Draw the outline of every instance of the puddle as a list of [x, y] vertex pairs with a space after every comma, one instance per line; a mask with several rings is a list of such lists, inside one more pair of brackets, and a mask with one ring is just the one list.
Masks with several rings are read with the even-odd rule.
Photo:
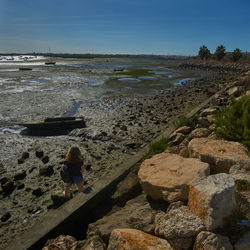
[[5, 134], [20, 134], [21, 130], [22, 132], [23, 127], [18, 125], [13, 125], [15, 126], [10, 126], [0, 127], [0, 133]]
[[137, 77], [141, 80], [157, 80], [158, 78], [157, 77], [149, 76], [139, 76], [141, 77]]
[[17, 68], [7, 68], [5, 69], [0, 69], [0, 72], [15, 72], [20, 70]]
[[185, 84], [189, 81], [195, 80], [197, 78], [186, 78], [182, 79], [172, 85], [175, 87], [180, 86], [180, 85]]
[[139, 82], [142, 80], [135, 78], [120, 78], [117, 80], [124, 82]]
[[92, 79], [91, 78], [88, 82], [88, 85], [92, 86], [96, 86], [104, 84], [106, 82], [104, 80]]
[[168, 75], [173, 74], [171, 72], [161, 71], [149, 71], [149, 73], [152, 73], [158, 75]]
[[84, 102], [82, 101], [76, 101], [78, 102], [74, 102], [73, 106], [65, 113], [64, 112], [63, 117], [70, 117], [75, 115], [80, 107]]

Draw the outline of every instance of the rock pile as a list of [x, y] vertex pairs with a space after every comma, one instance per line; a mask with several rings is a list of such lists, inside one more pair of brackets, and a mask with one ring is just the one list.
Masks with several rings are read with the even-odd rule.
[[[75, 242], [79, 249], [113, 249], [172, 249], [176, 250], [187, 249], [249, 249], [249, 217], [250, 199], [249, 176], [250, 162], [249, 151], [240, 143], [221, 140], [215, 137], [213, 123], [213, 115], [220, 109], [222, 104], [227, 104], [229, 95], [224, 93], [210, 102], [200, 114], [201, 119], [207, 119], [208, 123], [199, 120], [197, 126], [192, 132], [190, 127], [179, 128], [169, 136], [170, 146], [166, 151], [142, 162], [137, 176], [144, 193], [126, 202], [125, 206], [89, 225], [86, 240]], [[57, 239], [52, 243], [48, 244], [44, 249], [53, 249], [53, 244], [59, 240]], [[227, 100], [219, 101], [226, 96]], [[236, 231], [229, 231], [236, 227]], [[242, 201], [244, 199], [244, 207]]]

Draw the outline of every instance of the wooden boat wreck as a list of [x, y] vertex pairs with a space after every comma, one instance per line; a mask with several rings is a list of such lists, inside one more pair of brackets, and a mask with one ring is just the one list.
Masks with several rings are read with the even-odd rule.
[[55, 65], [56, 63], [57, 62], [49, 61], [44, 63], [46, 64], [44, 65]]
[[29, 129], [30, 130], [68, 130], [77, 128], [81, 128], [86, 127], [86, 125], [83, 117], [57, 117], [55, 118], [47, 118], [43, 120], [36, 120], [19, 123], [20, 126], [23, 126]]
[[19, 68], [20, 71], [27, 71], [32, 70], [32, 68], [24, 67]]

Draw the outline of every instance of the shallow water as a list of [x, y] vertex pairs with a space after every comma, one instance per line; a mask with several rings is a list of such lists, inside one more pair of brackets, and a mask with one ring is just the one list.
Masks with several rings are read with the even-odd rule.
[[[177, 66], [179, 62], [160, 59], [135, 59], [131, 58], [99, 59], [87, 59], [85, 60], [52, 58], [56, 61], [56, 65], [45, 65], [44, 61], [34, 62], [16, 62], [0, 63], [0, 98], [4, 101], [0, 108], [0, 115], [3, 124], [4, 121], [15, 121], [25, 120], [30, 118], [35, 119], [51, 116], [75, 115], [80, 106], [86, 103], [94, 103], [99, 101], [103, 98], [125, 98], [154, 95], [160, 91], [175, 87], [186, 82], [186, 79], [192, 79], [199, 76], [191, 72], [182, 72]], [[32, 71], [21, 71], [17, 70], [20, 65], [32, 67]], [[135, 77], [133, 71], [137, 72]]]

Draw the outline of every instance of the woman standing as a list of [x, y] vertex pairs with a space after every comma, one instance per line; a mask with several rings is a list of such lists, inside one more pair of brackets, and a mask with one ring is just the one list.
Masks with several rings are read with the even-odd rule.
[[70, 191], [72, 185], [74, 182], [77, 186], [79, 191], [82, 192], [83, 192], [84, 188], [84, 184], [83, 173], [85, 169], [84, 165], [83, 164], [83, 160], [81, 152], [78, 146], [72, 146], [68, 151], [66, 155], [66, 162], [65, 164], [67, 165], [71, 179], [70, 183], [66, 183], [65, 191], [63, 193], [64, 196], [67, 197]]

